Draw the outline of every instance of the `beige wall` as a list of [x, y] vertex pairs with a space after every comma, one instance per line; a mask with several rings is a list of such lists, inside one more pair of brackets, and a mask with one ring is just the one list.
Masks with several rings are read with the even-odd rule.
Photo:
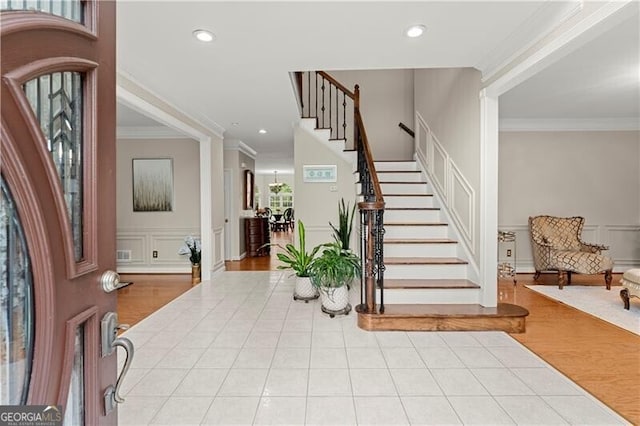
[[[413, 138], [397, 126], [400, 121], [414, 130], [414, 120], [413, 105], [414, 101], [413, 70], [364, 70], [362, 71], [334, 71], [328, 72], [342, 84], [353, 91], [356, 83], [360, 88], [361, 110], [367, 134], [373, 155], [375, 160], [411, 160], [413, 155]], [[352, 128], [346, 132], [354, 132]]]
[[[128, 139], [117, 141], [117, 249], [122, 250], [132, 250], [132, 261], [118, 264], [120, 270], [129, 270], [137, 268], [141, 271], [153, 270], [160, 271], [189, 271], [189, 260], [178, 255], [177, 251], [183, 243], [184, 237], [190, 234], [196, 236], [200, 236], [200, 190], [199, 143], [191, 139], [168, 139], [150, 140]], [[169, 158], [173, 160], [174, 201], [172, 212], [133, 212], [132, 193], [132, 162], [133, 158]], [[158, 252], [158, 258], [151, 257], [154, 250]]]
[[[332, 241], [332, 231], [328, 222], [337, 223], [338, 213], [338, 202], [342, 198], [352, 206], [356, 199], [356, 187], [352, 164], [337, 155], [318, 141], [315, 136], [305, 129], [297, 127], [294, 132], [295, 191], [295, 217], [304, 223], [307, 236], [307, 251], [319, 244]], [[337, 183], [313, 183], [303, 182], [303, 165], [337, 165]], [[353, 239], [358, 232], [353, 231], [352, 240], [352, 247], [358, 247], [353, 245]], [[354, 229], [358, 225], [354, 223]]]
[[558, 216], [584, 216], [587, 222], [583, 236], [585, 241], [611, 245], [610, 255], [614, 258], [617, 268], [625, 269], [631, 266], [640, 266], [640, 161], [640, 131], [596, 131], [592, 132], [564, 131], [560, 132], [501, 132], [499, 144], [499, 225], [501, 229], [513, 230], [517, 232], [518, 254], [517, 261], [521, 268], [532, 268], [528, 230], [528, 217], [543, 214]]

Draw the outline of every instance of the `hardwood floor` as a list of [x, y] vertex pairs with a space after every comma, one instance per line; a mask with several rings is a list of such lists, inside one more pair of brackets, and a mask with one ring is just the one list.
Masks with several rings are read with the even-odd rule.
[[[634, 334], [573, 308], [555, 301], [530, 290], [523, 286], [534, 283], [532, 274], [518, 274], [515, 287], [511, 280], [500, 280], [499, 285], [499, 301], [521, 305], [531, 311], [526, 320], [526, 333], [511, 335], [517, 340], [586, 390], [634, 424], [640, 424], [640, 336]], [[120, 322], [133, 325], [192, 287], [189, 275], [124, 275], [120, 278], [124, 281], [133, 281], [134, 285], [118, 290], [118, 311]], [[271, 256], [250, 258], [235, 262], [226, 262], [226, 270], [231, 271], [256, 270], [274, 270], [280, 264], [273, 252], [281, 249], [274, 247]], [[604, 285], [603, 277], [574, 275], [573, 285]], [[536, 284], [558, 285], [556, 274], [543, 274]], [[290, 240], [292, 233], [277, 232], [272, 242], [284, 245]], [[612, 292], [619, 292], [619, 274], [614, 274]]]

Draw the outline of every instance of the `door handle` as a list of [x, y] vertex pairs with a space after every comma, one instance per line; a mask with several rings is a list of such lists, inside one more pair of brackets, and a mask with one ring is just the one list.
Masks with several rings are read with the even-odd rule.
[[109, 293], [120, 288], [130, 284], [126, 282], [121, 283], [119, 274], [115, 271], [107, 270], [101, 275], [100, 279], [100, 283], [103, 289], [107, 293]]
[[122, 371], [117, 379], [115, 386], [111, 385], [107, 387], [103, 395], [104, 399], [105, 415], [110, 413], [115, 407], [116, 403], [122, 403], [126, 400], [120, 394], [121, 385], [131, 366], [134, 354], [134, 346], [130, 339], [123, 337], [116, 337], [119, 329], [127, 329], [129, 325], [119, 324], [116, 312], [107, 312], [101, 320], [101, 356], [105, 357], [113, 354], [117, 347], [122, 347], [126, 353], [126, 358]]

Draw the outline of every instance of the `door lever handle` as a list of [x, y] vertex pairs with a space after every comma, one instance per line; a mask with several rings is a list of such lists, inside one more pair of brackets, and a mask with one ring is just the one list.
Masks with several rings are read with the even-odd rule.
[[113, 346], [120, 346], [125, 350], [126, 354], [125, 364], [121, 373], [117, 380], [113, 396], [114, 400], [119, 403], [122, 403], [126, 400], [120, 394], [120, 388], [122, 384], [124, 378], [128, 372], [130, 368], [133, 359], [134, 353], [134, 347], [132, 342], [128, 338], [124, 337], [119, 337], [113, 341]]

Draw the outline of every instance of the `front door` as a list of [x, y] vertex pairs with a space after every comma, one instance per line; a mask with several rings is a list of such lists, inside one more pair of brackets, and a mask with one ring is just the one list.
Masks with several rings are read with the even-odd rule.
[[0, 321], [0, 405], [62, 405], [65, 424], [78, 425], [117, 424], [117, 410], [105, 410], [104, 393], [116, 380], [116, 353], [103, 353], [100, 341], [100, 323], [105, 314], [116, 310], [116, 294], [103, 291], [100, 281], [104, 272], [115, 267], [115, 2], [99, 0], [46, 0], [40, 1], [0, 0], [1, 86], [0, 170], [1, 174], [0, 246], [0, 300], [2, 317]]

